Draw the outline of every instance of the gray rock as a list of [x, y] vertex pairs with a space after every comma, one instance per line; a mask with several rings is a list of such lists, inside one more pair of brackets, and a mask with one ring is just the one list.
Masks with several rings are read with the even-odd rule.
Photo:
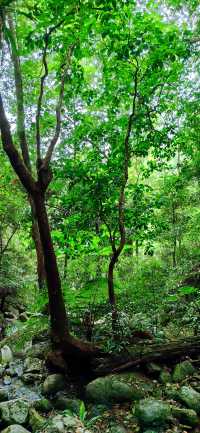
[[44, 342], [43, 342], [32, 345], [32, 347], [28, 348], [27, 352], [26, 352], [28, 356], [33, 357], [39, 358], [41, 359], [45, 359], [47, 354], [51, 351], [52, 348], [51, 345], [50, 341], [46, 341]]
[[11, 350], [9, 346], [7, 345], [6, 345], [1, 348], [1, 362], [3, 365], [7, 365], [11, 362], [12, 362], [13, 359], [13, 355]]
[[198, 413], [200, 413], [200, 393], [195, 390], [191, 387], [187, 386], [183, 386], [178, 393], [178, 399], [182, 401], [188, 408], [192, 409]]
[[14, 377], [16, 376], [21, 377], [23, 373], [23, 365], [22, 361], [18, 360], [16, 360], [14, 361], [9, 363], [9, 368], [6, 369], [6, 374], [11, 376]]
[[20, 424], [25, 424], [28, 418], [29, 406], [28, 402], [22, 399], [17, 399], [15, 400], [11, 400], [7, 402], [0, 403], [0, 416], [2, 420], [3, 421], [8, 424], [14, 424], [12, 423]]
[[197, 415], [195, 411], [191, 409], [184, 409], [173, 406], [171, 407], [172, 413], [172, 415], [176, 418], [183, 424], [194, 427], [198, 425], [199, 424], [199, 420]]
[[115, 378], [111, 377], [107, 377], [103, 378], [98, 378], [88, 384], [86, 388], [86, 396], [88, 400], [98, 403], [115, 403], [119, 402], [132, 401], [134, 398], [134, 392], [130, 385], [119, 381]]
[[5, 375], [3, 378], [3, 381], [4, 385], [10, 385], [12, 381], [10, 376], [9, 375]]
[[5, 366], [4, 366], [0, 364], [0, 377], [2, 377], [4, 373], [5, 369]]
[[12, 425], [1, 431], [1, 433], [30, 433], [30, 432], [20, 425], [15, 424], [13, 425]]
[[48, 426], [45, 426], [45, 430], [40, 430], [41, 433], [64, 433], [68, 432], [73, 433], [79, 432], [84, 433], [90, 433], [88, 430], [84, 429], [84, 427], [80, 420], [78, 418], [68, 415], [62, 416], [64, 415], [58, 415], [54, 417], [53, 417]]
[[149, 398], [147, 399], [142, 400], [136, 405], [135, 410], [135, 414], [141, 426], [160, 426], [164, 425], [169, 421], [171, 413], [171, 409], [169, 404], [164, 402], [161, 400], [151, 399]]
[[28, 357], [27, 357], [24, 363], [24, 369], [26, 373], [36, 373], [40, 372], [43, 368], [43, 364], [42, 360], [38, 358]]
[[36, 382], [41, 382], [43, 378], [43, 375], [38, 373], [25, 373], [24, 375], [23, 373], [22, 379], [24, 383], [28, 384], [32, 384]]
[[173, 372], [173, 381], [176, 382], [180, 382], [186, 378], [188, 376], [190, 376], [194, 374], [196, 370], [195, 369], [191, 363], [190, 361], [185, 361], [176, 365], [175, 368]]
[[45, 395], [49, 395], [54, 394], [59, 391], [63, 390], [65, 387], [65, 378], [63, 375], [59, 374], [51, 374], [53, 375], [49, 375], [45, 380], [43, 384], [43, 392]]

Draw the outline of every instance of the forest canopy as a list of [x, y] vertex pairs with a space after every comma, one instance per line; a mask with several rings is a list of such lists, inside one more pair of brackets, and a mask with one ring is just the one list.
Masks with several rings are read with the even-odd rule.
[[[68, 369], [74, 375], [103, 374], [117, 372], [152, 362], [165, 362], [164, 371], [170, 374], [168, 362], [179, 362], [186, 356], [199, 355], [200, 269], [200, 229], [199, 185], [200, 179], [199, 134], [199, 67], [200, 35], [199, 2], [195, 0], [109, 0], [58, 1], [54, 0], [0, 0], [0, 133], [0, 304], [1, 348], [8, 344], [14, 352], [34, 341], [35, 335], [46, 335], [52, 350], [47, 353], [46, 363], [60, 373]], [[186, 404], [190, 410], [197, 410], [192, 405]]]

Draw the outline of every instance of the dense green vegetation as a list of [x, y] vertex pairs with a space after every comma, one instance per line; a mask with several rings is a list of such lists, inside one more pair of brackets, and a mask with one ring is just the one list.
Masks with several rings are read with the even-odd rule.
[[[6, 343], [15, 351], [22, 350], [37, 334], [41, 335], [49, 329], [54, 350], [58, 350], [63, 361], [77, 373], [77, 359], [79, 359], [84, 373], [93, 370], [93, 357], [134, 354], [135, 344], [147, 348], [153, 344], [167, 344], [182, 337], [196, 343], [199, 333], [200, 303], [200, 178], [199, 43], [199, 2], [195, 0], [120, 1], [88, 0], [75, 1], [53, 0], [0, 0], [0, 47], [1, 51], [0, 78], [0, 167], [0, 294], [1, 348]], [[82, 405], [79, 414], [83, 423], [87, 417], [86, 407]], [[187, 348], [181, 355], [191, 355]]]

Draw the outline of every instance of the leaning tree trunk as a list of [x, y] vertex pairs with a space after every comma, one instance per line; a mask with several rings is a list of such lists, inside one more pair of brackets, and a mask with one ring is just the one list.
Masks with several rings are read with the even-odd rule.
[[52, 332], [54, 337], [62, 339], [66, 337], [66, 333], [68, 336], [68, 322], [61, 287], [61, 283], [55, 253], [51, 236], [48, 218], [46, 209], [45, 204], [45, 196], [42, 192], [37, 192], [33, 198], [35, 206], [35, 210], [42, 244], [43, 248], [44, 260], [46, 272], [47, 283], [49, 298], [49, 305], [51, 321], [51, 326]]
[[[45, 203], [45, 194], [38, 190], [33, 197], [35, 208], [36, 216], [40, 233], [40, 238], [42, 243], [43, 249], [45, 267], [48, 292], [52, 335], [53, 342], [64, 354], [67, 358], [67, 361], [72, 364], [72, 360], [76, 369], [77, 365], [77, 361], [80, 365], [80, 359], [85, 359], [87, 363], [90, 358], [101, 353], [100, 349], [88, 343], [77, 339], [70, 335], [68, 320], [61, 287], [61, 283], [54, 248], [51, 236], [50, 228]], [[83, 368], [83, 365], [79, 366], [79, 368]], [[89, 364], [85, 365], [88, 369]]]

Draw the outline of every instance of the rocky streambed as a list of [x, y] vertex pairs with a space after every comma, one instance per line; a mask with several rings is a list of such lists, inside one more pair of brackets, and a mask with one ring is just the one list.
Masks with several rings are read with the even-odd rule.
[[137, 371], [97, 378], [83, 385], [83, 381], [78, 382], [67, 376], [47, 369], [45, 359], [49, 346], [49, 342], [41, 342], [34, 345], [24, 352], [13, 354], [9, 346], [4, 346], [1, 350], [0, 379], [0, 433], [85, 433], [96, 432], [127, 433], [135, 432], [148, 433], [175, 433], [200, 432], [200, 372], [197, 366], [198, 362], [194, 363], [189, 360], [185, 360], [171, 367], [150, 363], [144, 373]]

